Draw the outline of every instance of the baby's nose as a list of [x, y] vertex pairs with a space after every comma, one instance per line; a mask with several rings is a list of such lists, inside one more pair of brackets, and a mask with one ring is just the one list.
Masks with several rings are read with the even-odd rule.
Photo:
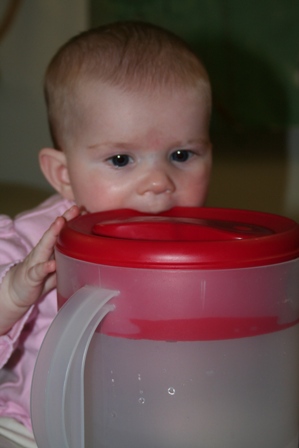
[[138, 188], [138, 193], [142, 195], [149, 193], [158, 194], [169, 193], [173, 193], [175, 190], [175, 185], [173, 181], [169, 175], [166, 171], [167, 170], [159, 169], [153, 167], [153, 168], [146, 173], [140, 180]]

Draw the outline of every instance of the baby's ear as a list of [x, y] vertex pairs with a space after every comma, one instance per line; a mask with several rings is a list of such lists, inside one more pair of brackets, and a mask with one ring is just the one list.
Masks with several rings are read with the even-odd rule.
[[65, 199], [74, 200], [74, 198], [69, 176], [68, 172], [67, 161], [65, 154], [61, 151], [53, 148], [42, 148], [39, 153], [39, 162], [41, 170], [47, 180], [54, 189], [62, 195]]

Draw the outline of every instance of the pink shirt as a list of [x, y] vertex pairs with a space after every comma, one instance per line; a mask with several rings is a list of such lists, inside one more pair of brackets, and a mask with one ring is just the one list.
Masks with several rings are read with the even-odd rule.
[[[31, 430], [30, 409], [30, 393], [33, 370], [39, 348], [49, 326], [57, 312], [56, 297], [56, 289], [43, 296], [7, 334], [0, 337], [0, 417], [13, 417]], [[0, 283], [11, 266], [24, 259], [27, 255], [38, 242], [44, 233], [57, 216], [61, 215], [73, 204], [58, 195], [54, 195], [36, 208], [20, 214], [13, 220], [4, 215], [0, 215]]]

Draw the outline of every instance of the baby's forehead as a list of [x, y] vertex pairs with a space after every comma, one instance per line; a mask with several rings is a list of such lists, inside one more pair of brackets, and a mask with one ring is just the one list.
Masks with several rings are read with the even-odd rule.
[[103, 83], [89, 83], [81, 88], [77, 99], [74, 103], [73, 114], [69, 121], [71, 125], [71, 137], [79, 142], [85, 140], [91, 141], [91, 145], [101, 142], [126, 143], [132, 143], [133, 136], [139, 148], [142, 142], [146, 141], [155, 147], [157, 142], [167, 141], [165, 146], [169, 146], [169, 134], [172, 138], [172, 146], [174, 141], [180, 141], [194, 139], [199, 131], [207, 135], [209, 124], [209, 106], [201, 88], [182, 88], [175, 91], [169, 88], [151, 89], [123, 89]]
[[199, 79], [197, 83], [192, 85], [181, 82], [176, 85], [159, 83], [153, 84], [146, 83], [142, 85], [137, 86], [129, 82], [120, 85], [100, 80], [89, 79], [84, 82], [81, 82], [74, 86], [73, 92], [69, 96], [79, 102], [88, 103], [92, 99], [96, 98], [100, 100], [102, 96], [109, 96], [113, 97], [117, 95], [128, 98], [138, 98], [146, 100], [149, 98], [158, 97], [161, 102], [166, 101], [178, 93], [185, 95], [196, 101], [200, 99], [204, 102], [210, 102], [211, 98], [210, 83], [204, 79]]
[[[202, 84], [196, 87], [185, 86], [175, 90], [166, 86], [158, 88], [146, 89], [135, 88], [127, 89], [101, 82], [91, 82], [81, 86], [77, 93], [73, 98], [73, 107], [70, 107], [68, 117], [64, 118], [70, 121], [72, 134], [84, 133], [88, 133], [91, 128], [94, 130], [96, 125], [100, 132], [104, 125], [109, 127], [115, 132], [115, 127], [119, 128], [119, 120], [127, 130], [133, 119], [135, 132], [136, 128], [136, 123], [141, 120], [151, 123], [153, 127], [158, 126], [163, 116], [160, 115], [160, 110], [169, 115], [169, 119], [165, 123], [168, 127], [173, 121], [182, 120], [187, 116], [193, 121], [196, 115], [196, 118], [206, 130], [209, 124], [211, 110], [210, 97], [205, 86]], [[156, 120], [152, 118], [156, 116]]]

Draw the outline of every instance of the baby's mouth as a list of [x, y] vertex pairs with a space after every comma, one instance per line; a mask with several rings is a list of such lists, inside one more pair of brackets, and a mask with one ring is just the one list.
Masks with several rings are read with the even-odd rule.
[[151, 203], [153, 204], [146, 204], [139, 206], [135, 209], [138, 211], [143, 213], [154, 214], [158, 214], [166, 211], [172, 208], [173, 208], [174, 205], [172, 204], [157, 204]]

